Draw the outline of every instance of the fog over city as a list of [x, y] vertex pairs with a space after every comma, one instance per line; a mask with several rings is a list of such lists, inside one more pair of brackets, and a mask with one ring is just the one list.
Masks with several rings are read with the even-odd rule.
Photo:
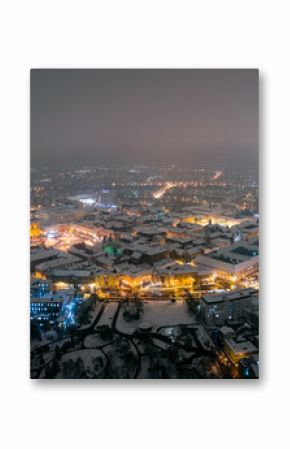
[[201, 168], [258, 168], [258, 70], [142, 70], [130, 69], [106, 70], [41, 70], [33, 69], [31, 73], [31, 166], [40, 168], [46, 165], [53, 167], [72, 165], [77, 166], [104, 164], [143, 164], [154, 165], [171, 163]]
[[31, 168], [30, 193], [30, 291], [31, 379], [259, 379], [259, 200], [258, 159], [258, 70], [96, 70], [31, 70]]

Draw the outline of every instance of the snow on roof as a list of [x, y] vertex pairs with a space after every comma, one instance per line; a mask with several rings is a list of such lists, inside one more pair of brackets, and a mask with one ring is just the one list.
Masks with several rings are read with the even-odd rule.
[[55, 277], [79, 277], [79, 278], [83, 277], [85, 278], [94, 275], [94, 272], [87, 270], [77, 270], [70, 269], [66, 270], [54, 270], [51, 274]]
[[51, 249], [41, 248], [42, 249], [36, 248], [32, 248], [34, 249], [31, 249], [30, 261], [32, 262], [39, 261], [46, 259], [50, 257], [57, 257], [60, 253], [61, 255], [60, 251], [56, 250], [52, 248]]
[[66, 254], [66, 256], [62, 256], [56, 259], [50, 261], [44, 262], [36, 266], [37, 271], [41, 271], [40, 272], [52, 269], [57, 267], [61, 267], [67, 265], [77, 262], [81, 260], [77, 257], [69, 254]]
[[246, 288], [248, 289], [244, 289], [232, 292], [227, 293], [219, 294], [206, 295], [202, 297], [202, 300], [207, 303], [213, 303], [222, 302], [226, 300], [229, 301], [239, 300], [242, 299], [246, 299], [257, 293], [257, 290], [256, 290], [252, 288]]
[[236, 342], [232, 339], [228, 339], [227, 338], [226, 343], [230, 350], [236, 353], [252, 353], [257, 351], [257, 349], [250, 341], [240, 342]]

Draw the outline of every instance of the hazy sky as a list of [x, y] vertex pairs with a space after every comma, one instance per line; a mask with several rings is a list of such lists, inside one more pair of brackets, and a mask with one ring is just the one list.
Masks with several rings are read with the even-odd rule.
[[47, 165], [51, 166], [122, 163], [179, 163], [197, 167], [257, 167], [258, 161], [258, 70], [101, 70], [37, 70], [31, 70], [31, 163], [33, 167]]

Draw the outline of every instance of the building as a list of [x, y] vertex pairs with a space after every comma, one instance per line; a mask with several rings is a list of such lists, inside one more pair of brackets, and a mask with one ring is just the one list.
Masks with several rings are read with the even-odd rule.
[[51, 296], [38, 298], [32, 298], [30, 302], [30, 314], [31, 320], [35, 320], [46, 321], [56, 320], [59, 316], [61, 312], [63, 303], [63, 297], [59, 296], [55, 297]]
[[125, 263], [119, 265], [116, 269], [118, 273], [120, 280], [120, 284], [124, 287], [129, 287], [133, 288], [140, 287], [145, 284], [143, 283], [148, 283], [152, 281], [152, 266], [145, 264], [139, 264], [137, 265]]
[[33, 239], [34, 240], [38, 241], [44, 234], [44, 230], [39, 226], [39, 223], [35, 222], [34, 222], [30, 224], [30, 239], [31, 239], [33, 243]]
[[216, 275], [218, 279], [234, 284], [250, 276], [257, 274], [259, 269], [259, 243], [257, 239], [253, 239], [246, 242], [244, 241], [235, 243], [235, 244], [219, 249], [203, 255], [198, 256], [196, 260], [198, 264], [211, 268]]
[[[50, 273], [50, 277], [53, 282], [58, 283], [62, 283], [70, 285], [79, 284], [86, 284], [89, 282], [93, 282], [96, 276], [97, 269], [91, 270], [89, 266], [88, 268], [84, 267], [85, 268], [78, 268], [58, 269], [54, 270]], [[57, 283], [56, 286], [57, 288]]]
[[107, 189], [101, 189], [97, 194], [97, 205], [100, 207], [105, 208], [109, 208], [116, 207], [114, 203], [114, 196], [112, 191]]
[[224, 348], [225, 352], [233, 363], [236, 364], [242, 359], [247, 358], [258, 352], [258, 348], [251, 343], [250, 341], [238, 342], [235, 341], [231, 338], [227, 339], [225, 339], [224, 344]]
[[142, 227], [137, 230], [137, 234], [138, 236], [147, 238], [148, 240], [152, 240], [156, 237], [162, 237], [164, 238], [166, 236], [167, 232], [165, 229], [157, 227]]
[[39, 264], [35, 266], [36, 271], [43, 273], [47, 273], [57, 269], [61, 269], [65, 267], [73, 266], [76, 263], [81, 261], [81, 259], [80, 258], [70, 254], [64, 252], [62, 253], [59, 252], [58, 257], [55, 259], [46, 261]]
[[42, 247], [38, 247], [31, 249], [30, 260], [30, 262], [31, 272], [35, 270], [35, 267], [39, 264], [49, 261], [57, 259], [59, 253], [60, 252], [54, 249], [47, 249]]
[[32, 278], [31, 281], [30, 290], [31, 294], [31, 298], [41, 298], [46, 296], [50, 293], [51, 293], [53, 288], [52, 283], [50, 280], [45, 280], [37, 278]]
[[239, 370], [242, 378], [246, 378], [255, 379], [259, 378], [259, 356], [257, 352], [249, 357], [240, 359], [239, 364]]
[[246, 241], [247, 240], [254, 239], [254, 238], [258, 238], [259, 232], [259, 224], [256, 220], [255, 222], [251, 221], [246, 221], [234, 227], [230, 230], [234, 231], [239, 230]]
[[137, 242], [124, 248], [124, 254], [130, 256], [135, 255], [132, 257], [137, 257], [137, 255], [141, 254], [140, 259], [140, 263], [153, 264], [169, 256], [169, 251], [166, 246], [157, 244], [153, 244], [149, 245], [149, 243], [143, 244]]
[[200, 308], [201, 318], [204, 323], [209, 326], [222, 326], [229, 322], [245, 318], [247, 312], [253, 300], [257, 295], [257, 290], [250, 288], [247, 289], [237, 290], [233, 292], [202, 296], [200, 303]]
[[164, 288], [175, 289], [184, 289], [189, 291], [193, 291], [194, 285], [196, 281], [197, 274], [197, 270], [195, 267], [186, 264], [184, 265], [174, 264], [176, 265], [165, 267], [155, 267], [153, 279], [156, 283], [160, 283]]

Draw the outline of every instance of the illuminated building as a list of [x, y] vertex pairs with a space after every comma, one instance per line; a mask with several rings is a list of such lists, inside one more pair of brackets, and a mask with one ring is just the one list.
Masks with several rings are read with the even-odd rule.
[[238, 283], [241, 280], [257, 273], [259, 268], [259, 244], [257, 238], [246, 242], [243, 241], [203, 255], [199, 255], [196, 260], [198, 264], [212, 269], [212, 270], [216, 275], [218, 279], [234, 284]]
[[96, 203], [96, 198], [93, 196], [82, 195], [78, 195], [76, 198], [83, 206], [88, 207], [94, 206]]
[[38, 272], [34, 272], [36, 273], [33, 273], [33, 277], [36, 279], [46, 280], [46, 276], [42, 273]]
[[43, 229], [41, 229], [38, 223], [35, 222], [30, 224], [30, 237], [31, 239], [36, 238], [40, 238], [43, 234]]
[[230, 338], [229, 339], [225, 339], [224, 344], [224, 348], [225, 352], [229, 357], [233, 363], [237, 364], [240, 360], [251, 356], [252, 355], [257, 353], [259, 349], [255, 346], [249, 341], [241, 342], [237, 342]]
[[95, 281], [96, 288], [106, 290], [114, 290], [119, 288], [120, 286], [120, 277], [119, 275], [114, 273], [114, 274], [107, 272], [96, 274]]
[[111, 190], [105, 189], [103, 189], [99, 191], [97, 195], [97, 204], [99, 207], [106, 208], [115, 208], [113, 192]]
[[32, 298], [30, 304], [30, 310], [31, 320], [35, 319], [39, 320], [44, 321], [56, 320], [60, 315], [63, 302], [62, 298], [45, 297], [47, 298]]
[[177, 223], [176, 227], [171, 227], [169, 228], [168, 237], [175, 236], [177, 232], [181, 231], [186, 232], [186, 235], [191, 234], [189, 235], [194, 235], [196, 239], [197, 238], [200, 237], [204, 230], [204, 226], [194, 223], [183, 221], [180, 222], [177, 217]]
[[232, 228], [232, 231], [239, 230], [240, 232], [246, 240], [257, 238], [259, 234], [259, 225], [257, 222], [247, 221], [243, 223], [242, 223], [239, 225]]
[[189, 265], [180, 265], [178, 264], [172, 267], [164, 268], [157, 269], [153, 276], [153, 280], [158, 283], [159, 281], [163, 287], [167, 288], [180, 289], [192, 290], [196, 280], [197, 273], [197, 269]]
[[52, 282], [49, 280], [45, 280], [37, 278], [32, 278], [31, 281], [30, 292], [31, 290], [31, 298], [40, 298], [44, 297], [49, 294], [52, 290]]
[[205, 324], [213, 327], [216, 326], [222, 326], [228, 322], [238, 320], [245, 317], [248, 309], [251, 305], [253, 301], [257, 300], [257, 290], [250, 288], [222, 294], [207, 295], [202, 297], [200, 303], [200, 307], [201, 319]]
[[96, 242], [100, 242], [101, 239], [105, 237], [109, 237], [111, 234], [111, 232], [101, 227], [90, 225], [76, 224], [74, 224], [70, 226], [70, 232], [77, 236], [81, 238], [86, 238], [91, 239]]
[[209, 225], [207, 224], [216, 225], [227, 226], [231, 227], [239, 224], [246, 219], [237, 219], [217, 213], [209, 212], [211, 211], [205, 212], [201, 210], [197, 210], [192, 213], [194, 214], [189, 214], [181, 220], [186, 223], [198, 224], [204, 226]]
[[113, 256], [121, 256], [123, 252], [122, 248], [119, 243], [115, 241], [110, 238], [108, 240], [105, 238], [104, 238], [102, 246], [104, 253]]
[[255, 354], [248, 356], [250, 357], [240, 359], [239, 362], [239, 370], [242, 378], [252, 378], [256, 379], [259, 378], [259, 355], [260, 354], [256, 353]]
[[116, 267], [120, 278], [120, 283], [123, 287], [136, 288], [140, 288], [144, 283], [152, 282], [152, 267], [148, 265], [144, 264], [136, 265], [124, 263]]
[[39, 225], [37, 222], [32, 222], [30, 225], [30, 243], [31, 247], [35, 247], [42, 244], [43, 243], [44, 235], [45, 235], [44, 231]]

